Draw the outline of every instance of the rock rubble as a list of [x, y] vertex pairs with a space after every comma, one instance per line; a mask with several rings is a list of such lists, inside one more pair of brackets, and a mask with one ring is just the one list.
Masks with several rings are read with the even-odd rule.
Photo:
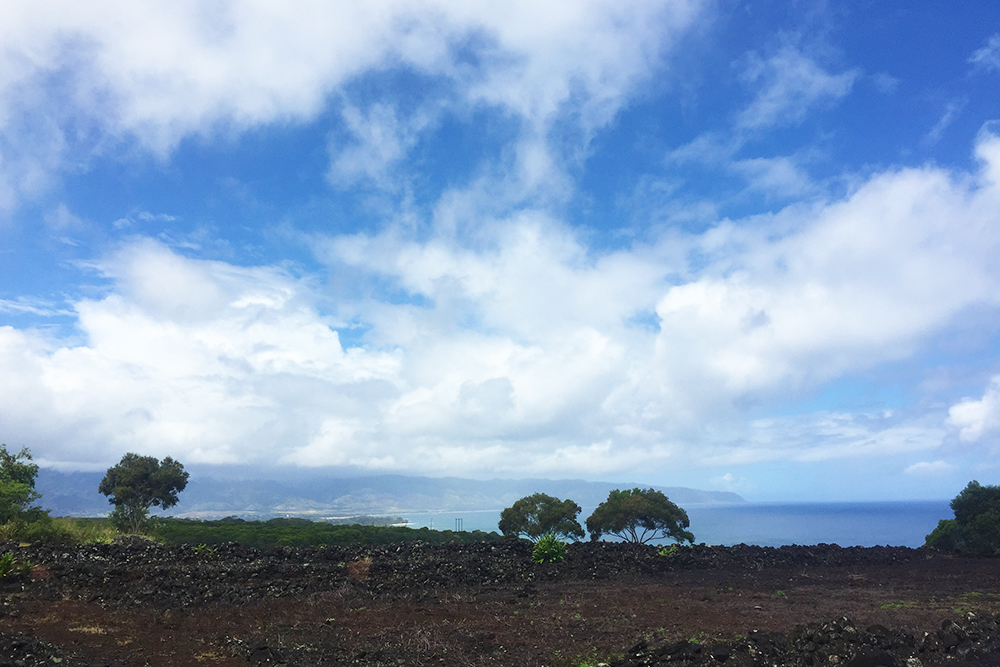
[[969, 614], [961, 624], [949, 619], [944, 621], [938, 631], [918, 637], [877, 625], [860, 629], [847, 617], [827, 623], [802, 626], [791, 633], [769, 633], [751, 632], [745, 639], [729, 644], [703, 645], [693, 641], [684, 641], [653, 648], [644, 642], [634, 646], [623, 659], [611, 663], [610, 667], [689, 667], [724, 664], [728, 667], [769, 667], [776, 664], [785, 667], [816, 667], [822, 665], [836, 665], [846, 667], [1000, 667], [1000, 616]]

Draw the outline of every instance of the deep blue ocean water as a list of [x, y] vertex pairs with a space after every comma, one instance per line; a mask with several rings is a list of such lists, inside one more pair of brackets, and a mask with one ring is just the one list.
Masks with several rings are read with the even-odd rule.
[[[917, 547], [923, 545], [926, 535], [936, 527], [939, 520], [954, 517], [947, 500], [933, 501], [856, 502], [822, 503], [752, 503], [705, 505], [690, 505], [685, 507], [691, 523], [690, 528], [698, 543], [732, 545], [741, 543], [769, 546], [793, 544], [807, 545], [825, 543], [853, 546], [887, 545]], [[463, 530], [495, 531], [500, 517], [500, 510], [403, 515], [413, 527], [429, 527], [440, 530], [457, 530], [459, 520]], [[581, 523], [593, 511], [594, 507], [585, 507], [580, 515]]]

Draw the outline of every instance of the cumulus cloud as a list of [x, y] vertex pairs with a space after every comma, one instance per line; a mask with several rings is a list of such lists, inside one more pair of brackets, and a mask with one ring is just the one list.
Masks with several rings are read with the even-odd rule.
[[[691, 23], [701, 3], [696, 0], [626, 3], [596, 0], [539, 4], [523, 1], [508, 3], [391, 0], [374, 7], [349, 3], [306, 2], [292, 11], [265, 2], [173, 3], [140, 6], [127, 2], [106, 2], [98, 8], [85, 3], [17, 0], [6, 4], [0, 40], [0, 204], [10, 209], [18, 198], [42, 190], [67, 159], [85, 163], [88, 152], [106, 151], [117, 142], [134, 143], [165, 158], [183, 137], [223, 131], [237, 132], [267, 123], [304, 121], [316, 117], [331, 95], [368, 74], [401, 69], [442, 82], [443, 100], [463, 108], [487, 107], [515, 117], [524, 124], [525, 145], [537, 144], [557, 117], [570, 113], [584, 133], [609, 121], [637, 81], [649, 75], [664, 49]], [[335, 158], [334, 173], [368, 173], [405, 151], [420, 123], [400, 129], [386, 108], [375, 106], [366, 115], [381, 121], [371, 130], [358, 130], [359, 144], [368, 148], [366, 153]]]
[[[409, 385], [419, 388], [406, 394], [391, 415], [411, 437], [447, 439], [446, 432], [485, 439], [484, 452], [500, 443], [525, 452], [564, 447], [547, 434], [589, 442], [579, 454], [579, 466], [602, 452], [652, 451], [665, 460], [688, 455], [715, 464], [795, 458], [806, 460], [925, 450], [938, 446], [946, 433], [939, 427], [820, 414], [797, 420], [776, 420], [747, 429], [740, 406], [796, 393], [849, 373], [908, 356], [916, 346], [971, 303], [996, 307], [997, 189], [990, 182], [978, 187], [938, 169], [926, 168], [879, 174], [845, 199], [808, 209], [794, 208], [751, 225], [723, 224], [703, 235], [594, 256], [578, 238], [556, 222], [538, 215], [491, 221], [475, 248], [464, 244], [446, 228], [431, 240], [412, 238], [396, 227], [378, 234], [328, 238], [319, 250], [336, 271], [348, 268], [389, 284], [410, 298], [408, 304], [359, 303], [354, 306], [373, 326], [373, 339], [406, 350]], [[986, 133], [977, 148], [990, 174], [995, 138]], [[656, 331], [632, 325], [638, 315], [655, 309], [659, 325]], [[685, 445], [700, 442], [696, 455]]]
[[0, 328], [0, 363], [9, 379], [0, 390], [2, 431], [12, 440], [36, 443], [50, 462], [104, 461], [116, 451], [171, 452], [193, 462], [232, 462], [258, 459], [281, 442], [312, 438], [318, 415], [364, 415], [389, 389], [397, 362], [391, 353], [370, 353], [341, 347], [337, 333], [310, 305], [307, 288], [276, 269], [239, 267], [184, 259], [151, 240], [127, 247], [101, 265], [115, 283], [115, 291], [102, 300], [85, 300], [76, 304], [77, 324], [86, 337], [85, 345], [62, 348], [31, 334], [8, 327]]
[[[711, 394], [731, 395], [785, 387], [808, 386], [875, 363], [907, 356], [917, 341], [944, 324], [961, 309], [975, 303], [998, 306], [995, 254], [1000, 240], [996, 182], [971, 190], [942, 171], [925, 167], [877, 175], [844, 200], [803, 211], [791, 207], [772, 219], [772, 226], [721, 225], [699, 240], [705, 256], [720, 258], [694, 280], [669, 288], [656, 305], [662, 322], [653, 372], [663, 376], [667, 368], [699, 378], [700, 389]], [[987, 133], [977, 149], [984, 162], [983, 174], [992, 179], [1000, 139]]]
[[1000, 428], [1000, 375], [993, 377], [982, 398], [978, 400], [967, 398], [951, 407], [949, 411], [948, 422], [951, 426], [959, 429], [959, 438], [965, 442], [975, 442], [979, 440], [985, 435], [993, 432]]
[[[932, 450], [946, 437], [939, 416], [934, 424], [894, 417], [817, 412], [763, 419], [754, 416], [753, 405], [773, 405], [832, 379], [906, 357], [968, 307], [997, 308], [1000, 294], [1000, 139], [987, 128], [975, 148], [983, 169], [972, 176], [929, 167], [878, 173], [842, 199], [746, 220], [726, 221], [700, 234], [674, 234], [615, 250], [596, 250], [577, 232], [550, 215], [529, 211], [480, 221], [475, 234], [459, 231], [442, 211], [430, 231], [391, 226], [375, 233], [313, 237], [315, 252], [333, 277], [327, 285], [272, 267], [248, 267], [188, 258], [152, 240], [133, 241], [96, 264], [111, 282], [106, 297], [77, 300], [75, 310], [81, 343], [72, 347], [11, 327], [0, 328], [0, 428], [10, 442], [39, 443], [49, 463], [106, 460], [131, 449], [205, 462], [248, 460], [432, 473], [595, 474], [782, 460], [815, 461]], [[953, 408], [950, 419], [971, 438], [992, 428], [997, 390]], [[355, 347], [345, 347], [337, 331], [359, 325], [365, 332]]]

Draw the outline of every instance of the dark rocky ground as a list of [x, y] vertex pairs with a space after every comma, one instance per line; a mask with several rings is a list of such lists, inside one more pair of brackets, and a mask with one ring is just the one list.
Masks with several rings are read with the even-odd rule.
[[843, 548], [831, 545], [773, 548], [741, 546], [680, 548], [675, 555], [660, 555], [655, 547], [600, 543], [571, 544], [566, 563], [541, 565], [531, 563], [529, 544], [515, 541], [472, 545], [253, 549], [229, 544], [218, 548], [168, 547], [135, 540], [116, 544], [67, 547], [0, 545], [34, 566], [30, 574], [0, 579], [0, 665], [130, 666], [135, 665], [482, 665], [531, 666], [748, 665], [996, 665], [1000, 666], [1000, 559], [952, 557], [907, 547]]

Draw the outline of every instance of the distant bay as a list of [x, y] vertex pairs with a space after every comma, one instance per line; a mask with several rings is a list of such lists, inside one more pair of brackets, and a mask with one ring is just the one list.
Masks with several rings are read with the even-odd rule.
[[[691, 521], [691, 529], [699, 543], [730, 545], [742, 543], [764, 546], [803, 545], [826, 543], [848, 546], [869, 546], [884, 545], [918, 547], [923, 545], [926, 535], [934, 529], [940, 519], [952, 518], [953, 514], [946, 500], [933, 501], [895, 501], [873, 502], [699, 504], [684, 506]], [[403, 514], [413, 527], [429, 527], [440, 530], [491, 531], [496, 531], [501, 510]], [[580, 522], [593, 511], [594, 507], [584, 507]]]
[[[576, 500], [582, 506], [581, 521], [614, 489], [634, 486], [576, 480], [471, 480], [456, 478], [428, 478], [393, 475], [338, 479], [304, 473], [293, 480], [193, 477], [172, 514], [197, 518], [219, 518], [230, 515], [261, 519], [277, 516], [300, 516], [319, 519], [363, 515], [402, 516], [413, 526], [455, 531], [457, 519], [464, 530], [496, 531], [501, 509], [523, 496], [538, 492]], [[829, 543], [845, 546], [920, 546], [939, 520], [954, 516], [946, 500], [928, 501], [811, 503], [772, 503], [744, 502], [735, 494], [676, 487], [658, 487], [687, 511], [697, 542], [728, 545], [743, 543], [770, 546]], [[44, 494], [40, 504], [59, 516], [101, 516], [109, 510], [107, 499], [96, 490], [104, 473], [65, 473], [42, 468], [35, 488]]]

